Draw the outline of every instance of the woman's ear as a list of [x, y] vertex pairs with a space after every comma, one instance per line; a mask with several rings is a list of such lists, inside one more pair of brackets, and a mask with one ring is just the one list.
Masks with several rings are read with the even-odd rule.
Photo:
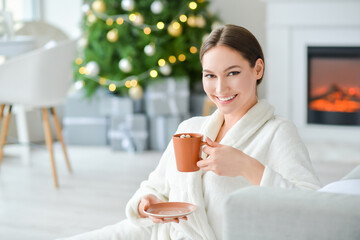
[[257, 80], [262, 78], [263, 77], [264, 69], [264, 63], [262, 59], [260, 58], [258, 58], [255, 63], [255, 69], [257, 77]]

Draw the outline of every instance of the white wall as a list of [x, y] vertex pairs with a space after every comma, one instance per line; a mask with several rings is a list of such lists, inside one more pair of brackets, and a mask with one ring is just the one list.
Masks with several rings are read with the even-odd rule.
[[72, 38], [76, 38], [80, 36], [81, 32], [80, 23], [81, 23], [82, 11], [81, 13], [82, 0], [41, 0], [42, 15], [42, 19], [64, 30], [67, 35]]

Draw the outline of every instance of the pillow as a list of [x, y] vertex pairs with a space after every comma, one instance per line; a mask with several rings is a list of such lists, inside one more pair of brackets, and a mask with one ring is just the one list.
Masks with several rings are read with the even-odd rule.
[[346, 180], [342, 180], [331, 183], [318, 190], [318, 191], [323, 192], [327, 192], [345, 194], [360, 195], [360, 179], [350, 179]]

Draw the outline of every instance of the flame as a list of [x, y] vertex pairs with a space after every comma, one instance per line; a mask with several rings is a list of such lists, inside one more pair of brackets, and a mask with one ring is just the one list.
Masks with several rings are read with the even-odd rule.
[[312, 99], [309, 103], [309, 109], [319, 111], [338, 112], [349, 112], [347, 113], [356, 112], [360, 112], [360, 88], [352, 87], [345, 89], [341, 89], [335, 86], [331, 86], [331, 87], [324, 91], [323, 87], [315, 90], [314, 93], [317, 93], [316, 97], [312, 97]]

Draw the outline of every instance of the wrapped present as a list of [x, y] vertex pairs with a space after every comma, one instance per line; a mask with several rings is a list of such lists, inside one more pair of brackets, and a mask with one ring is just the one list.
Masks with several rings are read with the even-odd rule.
[[145, 110], [147, 115], [151, 116], [168, 115], [176, 116], [185, 114], [189, 112], [189, 99], [190, 95], [189, 90], [189, 81], [187, 78], [179, 79], [175, 80], [174, 78], [165, 78], [161, 81], [154, 82], [148, 85], [145, 94]]
[[128, 97], [121, 97], [113, 95], [108, 94], [104, 96], [103, 96], [100, 101], [100, 114], [104, 116], [125, 116], [134, 112], [134, 105], [133, 100]]
[[81, 91], [77, 91], [67, 97], [64, 107], [64, 116], [69, 117], [99, 117], [101, 116], [100, 111], [100, 106], [99, 104], [102, 97], [100, 94], [95, 94], [91, 99], [85, 98], [84, 94], [85, 93]]
[[111, 127], [108, 136], [110, 141], [110, 145], [113, 150], [120, 150], [130, 152], [142, 152], [147, 149], [147, 142], [148, 137], [147, 126], [147, 120], [145, 114], [129, 114], [124, 117], [115, 116], [111, 117]]
[[207, 98], [206, 94], [196, 93], [191, 93], [190, 100], [190, 112], [192, 116], [201, 116], [203, 115], [204, 107], [204, 103], [206, 98]]
[[103, 146], [107, 145], [107, 141], [108, 119], [105, 117], [65, 117], [63, 120], [64, 130], [63, 128], [65, 141], [69, 145], [92, 145]]
[[183, 119], [183, 117], [179, 116], [158, 116], [150, 118], [150, 134], [149, 138], [150, 144], [150, 149], [152, 150], [156, 150], [161, 151], [165, 150], [174, 133], [175, 133], [179, 125]]

